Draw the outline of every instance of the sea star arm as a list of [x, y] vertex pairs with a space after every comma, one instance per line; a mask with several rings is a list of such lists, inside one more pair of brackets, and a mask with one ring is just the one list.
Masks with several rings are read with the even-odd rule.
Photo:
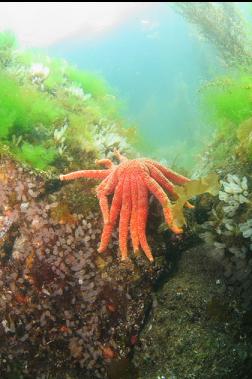
[[96, 160], [95, 163], [99, 165], [102, 165], [109, 169], [114, 167], [115, 166], [113, 162], [109, 159], [99, 159], [101, 160]]
[[146, 159], [146, 162], [151, 164], [158, 168], [163, 174], [165, 176], [173, 182], [180, 185], [186, 183], [190, 181], [190, 179], [177, 173], [174, 171], [165, 167], [159, 163], [151, 160], [150, 159]]
[[110, 223], [108, 223], [104, 225], [101, 237], [100, 245], [98, 249], [98, 251], [99, 253], [103, 253], [107, 248], [109, 244], [113, 229], [113, 225]]
[[112, 193], [114, 193], [113, 192], [115, 188], [118, 183], [118, 180], [117, 169], [114, 169], [111, 174], [104, 188], [104, 194], [108, 195]]
[[[177, 193], [175, 191], [174, 185], [165, 177], [159, 169], [152, 164], [151, 163], [147, 163], [147, 167], [149, 168], [151, 177], [155, 180], [163, 187], [175, 197], [176, 200], [178, 197]], [[188, 201], [186, 201], [184, 205], [186, 205], [184, 206], [191, 209], [195, 207]]]
[[123, 261], [127, 259], [127, 248], [128, 232], [130, 219], [131, 211], [131, 199], [130, 180], [130, 176], [126, 175], [125, 178], [123, 186], [122, 205], [120, 213], [119, 232], [119, 245], [121, 253], [122, 258], [121, 258]]
[[137, 221], [138, 225], [138, 234], [141, 246], [145, 254], [150, 261], [154, 260], [152, 253], [147, 241], [146, 236], [146, 226], [148, 214], [148, 190], [142, 180], [138, 176], [137, 180], [138, 194], [138, 217]]
[[160, 185], [144, 171], [141, 171], [141, 175], [144, 182], [152, 194], [158, 199], [162, 206], [165, 219], [169, 227], [174, 233], [178, 234], [182, 232], [182, 229], [173, 224], [173, 217], [172, 215], [170, 202], [168, 197]]
[[97, 196], [99, 200], [100, 207], [102, 212], [103, 218], [105, 224], [109, 222], [109, 207], [107, 195], [111, 194], [116, 186], [118, 182], [117, 176], [116, 174], [116, 170], [114, 169], [110, 174], [97, 188]]
[[59, 179], [63, 181], [64, 180], [70, 180], [80, 178], [99, 179], [103, 179], [107, 177], [110, 173], [112, 171], [108, 170], [82, 170], [78, 171], [72, 172], [71, 173], [64, 175], [60, 175]]
[[124, 178], [125, 177], [121, 178], [116, 188], [112, 202], [111, 206], [109, 219], [109, 223], [104, 225], [104, 226], [101, 238], [100, 246], [98, 250], [101, 253], [105, 251], [110, 241], [111, 235], [115, 224], [117, 219], [120, 212], [122, 201], [122, 191], [124, 179]]
[[104, 224], [108, 223], [109, 219], [109, 206], [107, 197], [105, 196], [103, 192], [104, 190], [104, 186], [107, 184], [109, 177], [106, 177], [103, 182], [97, 187], [96, 191], [99, 202], [100, 207], [103, 217]]
[[138, 226], [138, 189], [136, 177], [135, 175], [131, 175], [131, 181], [130, 179], [131, 189], [131, 195], [132, 207], [130, 223], [130, 231], [133, 248], [135, 254], [138, 252], [139, 248]]
[[148, 162], [147, 167], [149, 168], [151, 177], [156, 181], [164, 188], [169, 192], [176, 198], [178, 198], [178, 196], [175, 192], [174, 186], [162, 173], [159, 169], [152, 164]]

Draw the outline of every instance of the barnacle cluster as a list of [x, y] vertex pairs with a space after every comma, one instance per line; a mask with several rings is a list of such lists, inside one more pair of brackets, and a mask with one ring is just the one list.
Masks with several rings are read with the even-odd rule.
[[33, 84], [37, 84], [42, 89], [44, 89], [43, 83], [46, 79], [48, 76], [50, 72], [50, 69], [42, 64], [40, 63], [35, 63], [34, 65], [33, 63], [30, 69], [29, 74], [31, 78]]
[[122, 153], [127, 154], [132, 152], [132, 147], [124, 136], [118, 134], [117, 129], [117, 125], [112, 123], [110, 124], [103, 119], [102, 119], [95, 125], [94, 130], [96, 136], [95, 145], [96, 148], [99, 153], [100, 157], [112, 157], [114, 149], [118, 150]]
[[82, 100], [88, 100], [93, 96], [89, 93], [84, 93], [84, 92], [83, 88], [75, 86], [69, 86], [71, 87], [67, 87], [66, 90], [68, 93], [81, 99]]
[[235, 213], [241, 204], [247, 203], [249, 202], [248, 197], [248, 187], [247, 180], [246, 176], [241, 179], [236, 175], [227, 174], [227, 181], [220, 181], [223, 186], [223, 191], [219, 191], [219, 199], [227, 204], [223, 208], [223, 212], [229, 217], [235, 216]]
[[[142, 277], [140, 269], [131, 264], [120, 269], [118, 246], [115, 237], [108, 248], [114, 253], [101, 255], [97, 252], [101, 231], [100, 215], [91, 210], [84, 216], [79, 210], [74, 214], [59, 196], [63, 189], [48, 196], [45, 192], [45, 184], [44, 179], [9, 159], [1, 158], [0, 171], [0, 228], [2, 232], [0, 239], [0, 376], [4, 378], [18, 368], [18, 377], [41, 378], [46, 376], [66, 378], [70, 374], [75, 378], [107, 378], [106, 368], [111, 360], [127, 356], [132, 347], [131, 335], [137, 335], [144, 317], [145, 303], [150, 298], [151, 278], [155, 278], [155, 269], [140, 259], [139, 263], [143, 273], [149, 271]], [[118, 254], [118, 259], [112, 258], [113, 254]]]
[[210, 219], [201, 225], [204, 231], [199, 235], [209, 246], [210, 255], [222, 263], [224, 270], [224, 274], [228, 284], [234, 288], [241, 296], [244, 307], [250, 307], [252, 300], [252, 281], [251, 277], [252, 271], [252, 259], [251, 250], [252, 231], [251, 210], [251, 196], [249, 190], [247, 177], [240, 178], [236, 175], [228, 174], [226, 180], [221, 180], [222, 188], [219, 192], [219, 198], [220, 202], [209, 213]]
[[249, 239], [250, 241], [250, 250], [252, 250], [252, 219], [250, 219], [245, 222], [240, 224], [239, 226], [242, 233], [243, 237]]

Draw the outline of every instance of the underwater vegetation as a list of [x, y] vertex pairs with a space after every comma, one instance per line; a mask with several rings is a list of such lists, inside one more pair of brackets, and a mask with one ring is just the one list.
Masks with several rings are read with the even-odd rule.
[[238, 159], [244, 163], [251, 161], [251, 130], [250, 119], [252, 115], [251, 86], [252, 48], [252, 28], [250, 23], [237, 4], [226, 2], [215, 3], [213, 2], [201, 3], [188, 2], [190, 3], [181, 2], [173, 5], [173, 8], [181, 14], [188, 22], [193, 24], [198, 31], [202, 40], [207, 42], [216, 48], [216, 51], [221, 59], [222, 66], [225, 70], [225, 74], [203, 84], [200, 89], [202, 102], [202, 109], [205, 115], [205, 122], [213, 132], [212, 141], [205, 150], [204, 163], [209, 169], [220, 167], [226, 159], [233, 160]]
[[213, 3], [215, 2], [200, 3], [188, 2], [190, 3], [181, 2], [173, 5], [174, 9], [179, 12], [182, 16], [196, 27], [202, 37], [211, 45], [215, 47], [225, 69], [225, 74], [203, 84], [200, 89], [202, 103], [202, 110], [205, 116], [205, 121], [209, 129], [213, 131], [212, 142], [205, 149], [205, 153], [201, 158], [206, 170], [223, 166], [223, 162], [237, 159], [245, 164], [251, 160], [251, 126], [250, 119], [252, 115], [252, 101], [251, 92], [252, 84], [251, 80], [252, 54], [252, 30], [251, 23], [246, 19], [238, 5], [233, 3], [228, 2]]
[[206, 115], [206, 121], [213, 132], [213, 136], [212, 141], [205, 150], [205, 163], [210, 166], [221, 167], [225, 161], [229, 160], [229, 162], [236, 159], [243, 164], [250, 164], [252, 157], [252, 124], [251, 120], [252, 114], [252, 83], [251, 78], [248, 74], [233, 72], [229, 76], [221, 77], [212, 82], [208, 83], [201, 88], [202, 96], [202, 106]]
[[195, 25], [201, 38], [203, 38], [216, 48], [216, 51], [227, 66], [234, 66], [238, 67], [243, 66], [249, 67], [252, 63], [252, 50], [251, 27], [236, 4], [232, 2], [178, 2], [173, 5], [174, 9], [180, 13], [186, 20]]
[[185, 216], [183, 212], [183, 206], [187, 203], [189, 199], [195, 198], [195, 197], [204, 193], [208, 193], [214, 196], [218, 194], [219, 186], [219, 179], [218, 175], [214, 173], [209, 173], [206, 177], [202, 177], [198, 179], [191, 180], [184, 185], [179, 187], [175, 185], [175, 191], [178, 197], [177, 201], [172, 205], [172, 213], [174, 214], [174, 218], [176, 223], [179, 227], [186, 225], [186, 220]]
[[116, 147], [129, 152], [136, 135], [133, 128], [127, 127], [127, 123], [123, 121], [120, 115], [120, 104], [105, 81], [97, 75], [79, 70], [63, 61], [53, 59], [36, 52], [26, 52], [18, 50], [15, 38], [11, 33], [3, 32], [0, 36], [0, 85], [1, 89], [0, 100], [0, 144], [8, 147], [15, 157], [35, 168], [42, 170], [56, 170], [61, 164], [72, 165], [80, 160], [80, 155], [91, 154], [98, 157], [102, 154], [106, 155]]
[[16, 38], [14, 34], [10, 32], [6, 32], [4, 33], [0, 33], [0, 64], [1, 68], [6, 66], [6, 65], [10, 64], [11, 61], [13, 56], [13, 51], [16, 47], [17, 49], [17, 43]]
[[225, 279], [227, 283], [238, 296], [243, 307], [247, 310], [251, 309], [252, 299], [251, 265], [252, 263], [250, 233], [252, 205], [251, 193], [252, 127], [251, 118], [252, 114], [251, 77], [248, 72], [250, 67], [229, 71], [226, 75], [206, 84], [201, 88], [202, 94], [202, 103], [208, 124], [214, 131], [213, 140], [205, 150], [197, 176], [201, 175], [203, 171], [216, 170], [220, 177], [221, 190], [219, 191], [218, 198], [208, 212], [208, 219], [200, 227], [204, 229], [200, 234], [208, 247], [210, 256], [218, 261], [222, 266]]

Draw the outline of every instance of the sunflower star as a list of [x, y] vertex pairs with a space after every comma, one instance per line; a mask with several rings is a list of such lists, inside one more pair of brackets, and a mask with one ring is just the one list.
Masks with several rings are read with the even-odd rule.
[[[95, 162], [104, 166], [106, 170], [83, 170], [74, 172], [64, 175], [60, 175], [60, 180], [68, 180], [80, 178], [84, 178], [103, 179], [97, 189], [97, 195], [102, 213], [104, 222], [104, 226], [98, 251], [103, 253], [108, 245], [118, 217], [120, 214], [119, 227], [119, 244], [122, 260], [126, 260], [128, 255], [127, 247], [129, 228], [134, 252], [137, 253], [140, 246], [149, 260], [153, 262], [153, 256], [146, 237], [146, 226], [148, 214], [148, 207], [149, 193], [153, 194], [162, 205], [164, 216], [169, 228], [176, 234], [183, 232], [174, 222], [172, 213], [170, 200], [164, 190], [171, 194], [174, 198], [178, 198], [173, 183], [181, 185], [191, 180], [165, 167], [159, 163], [150, 159], [144, 158], [129, 160], [117, 151], [115, 153], [120, 162], [117, 166], [110, 159], [103, 159]], [[108, 196], [114, 194], [110, 209], [109, 204]], [[192, 207], [190, 203], [184, 204], [188, 207]]]

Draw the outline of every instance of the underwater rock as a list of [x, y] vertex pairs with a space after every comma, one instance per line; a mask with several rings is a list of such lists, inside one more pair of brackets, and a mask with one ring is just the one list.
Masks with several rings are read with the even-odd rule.
[[156, 294], [156, 304], [141, 334], [135, 349], [134, 362], [139, 371], [138, 379], [155, 379], [159, 377], [183, 379], [192, 378], [202, 379], [207, 378], [249, 378], [252, 367], [249, 361], [252, 345], [250, 337], [251, 327], [246, 329], [243, 323], [244, 314], [232, 292], [228, 291], [224, 284], [225, 280], [221, 266], [207, 254], [208, 246], [200, 245], [183, 253], [178, 264], [178, 269], [174, 276], [170, 278]]
[[204, 240], [208, 247], [208, 255], [218, 261], [223, 269], [227, 284], [238, 295], [245, 310], [251, 309], [252, 305], [252, 281], [251, 272], [252, 268], [251, 243], [252, 239], [251, 222], [251, 186], [246, 176], [240, 177], [235, 174], [228, 174], [226, 179], [221, 181], [222, 187], [219, 193], [219, 202], [217, 198], [211, 209], [208, 212], [208, 220], [198, 226], [199, 231], [203, 231], [198, 234]]
[[67, 193], [67, 185], [61, 188], [55, 187], [55, 192], [45, 193], [46, 179], [30, 170], [24, 168], [7, 156], [1, 156], [1, 195], [0, 211], [3, 212], [5, 206], [15, 211], [17, 222], [13, 243], [7, 255], [3, 250], [0, 260], [0, 317], [2, 321], [0, 325], [0, 376], [4, 379], [12, 375], [28, 378], [41, 378], [45, 376], [56, 378], [79, 378], [86, 379], [107, 378], [110, 373], [114, 372], [115, 360], [121, 368], [123, 362], [131, 355], [152, 300], [151, 293], [153, 286], [162, 275], [169, 272], [169, 267], [163, 258], [165, 248], [161, 237], [155, 244], [156, 261], [152, 265], [143, 257], [135, 257], [133, 262], [121, 262], [118, 247], [116, 230], [108, 249], [108, 254], [99, 254], [97, 250], [102, 227], [102, 222], [98, 213], [90, 211], [83, 215], [77, 207], [75, 211], [62, 202], [62, 192]]

